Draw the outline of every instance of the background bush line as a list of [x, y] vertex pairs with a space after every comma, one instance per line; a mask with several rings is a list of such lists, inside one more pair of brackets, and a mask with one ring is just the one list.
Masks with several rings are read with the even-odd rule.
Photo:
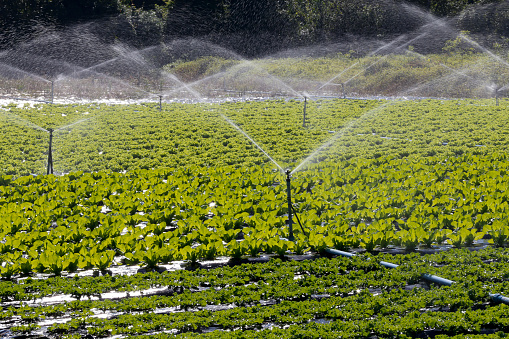
[[275, 1], [266, 0], [253, 2], [248, 0], [209, 1], [159, 0], [98, 0], [86, 1], [56, 0], [38, 0], [28, 1], [15, 0], [0, 2], [0, 48], [11, 46], [23, 41], [49, 34], [54, 29], [60, 30], [72, 25], [94, 22], [99, 24], [92, 28], [88, 24], [86, 29], [96, 30], [105, 42], [121, 41], [140, 46], [155, 44], [172, 38], [193, 37], [205, 38], [241, 53], [250, 56], [269, 53], [288, 48], [319, 43], [336, 42], [339, 37], [344, 38], [348, 35], [382, 38], [414, 30], [426, 23], [425, 11], [438, 16], [451, 17], [452, 26], [461, 30], [469, 30], [476, 34], [488, 35], [509, 36], [507, 2], [498, 0], [447, 0], [375, 1], [319, 0], [307, 1], [297, 0]]

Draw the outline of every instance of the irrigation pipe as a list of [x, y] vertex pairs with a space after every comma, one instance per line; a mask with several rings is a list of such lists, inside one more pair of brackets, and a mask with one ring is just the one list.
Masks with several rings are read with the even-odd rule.
[[[450, 286], [454, 283], [454, 281], [437, 276], [425, 273], [421, 275], [421, 278], [427, 281], [435, 283], [441, 285]], [[356, 254], [339, 250], [328, 248], [324, 251], [330, 254], [343, 256], [351, 258], [357, 255]], [[509, 305], [509, 297], [506, 297], [498, 293], [494, 294], [488, 294], [492, 300], [496, 302], [503, 303]], [[385, 267], [390, 268], [397, 268], [399, 265], [390, 262], [380, 261], [379, 264]]]
[[6, 96], [0, 96], [0, 98], [11, 100], [26, 101], [40, 102], [43, 103], [51, 104], [54, 102], [50, 101], [37, 99], [25, 98], [12, 97]]

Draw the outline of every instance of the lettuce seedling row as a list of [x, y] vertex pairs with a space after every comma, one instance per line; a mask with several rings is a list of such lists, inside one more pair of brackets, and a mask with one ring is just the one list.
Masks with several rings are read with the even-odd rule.
[[[175, 104], [156, 106], [57, 105], [32, 108], [9, 107], [11, 112], [45, 129], [54, 131], [51, 158], [47, 153], [47, 134], [38, 128], [27, 131], [15, 124], [4, 124], [6, 140], [17, 141], [0, 145], [3, 166], [0, 170], [0, 239], [2, 319], [6, 336], [40, 333], [46, 337], [113, 336], [191, 337], [198, 336], [283, 337], [287, 336], [358, 337], [382, 338], [491, 333], [508, 330], [504, 320], [508, 309], [491, 299], [489, 293], [507, 295], [507, 253], [508, 173], [506, 119], [504, 107], [471, 105], [463, 101], [389, 102], [382, 100], [325, 100], [305, 102], [307, 121], [303, 127], [300, 102], [292, 100], [194, 105]], [[323, 255], [329, 250], [356, 252], [372, 259], [324, 259], [241, 264], [246, 256], [270, 256], [282, 258], [309, 253]], [[283, 167], [275, 168], [257, 149], [220, 117], [224, 115], [259, 143]], [[238, 266], [200, 269], [200, 262], [226, 256]], [[439, 287], [420, 282], [423, 274], [431, 274], [456, 282], [451, 287]], [[193, 271], [157, 272], [163, 267], [183, 260]], [[125, 267], [141, 268], [150, 273], [114, 274]], [[48, 164], [64, 176], [25, 176], [45, 173]], [[293, 168], [291, 185], [286, 186], [282, 168]], [[302, 227], [285, 222], [293, 211]], [[438, 253], [391, 255], [385, 252], [414, 253], [416, 249]], [[389, 270], [376, 264], [383, 260], [399, 266]], [[72, 298], [52, 305], [40, 301], [57, 300], [61, 295]], [[110, 293], [123, 293], [116, 299], [103, 298]], [[163, 295], [140, 294], [154, 289]], [[475, 247], [475, 253], [457, 249]]]

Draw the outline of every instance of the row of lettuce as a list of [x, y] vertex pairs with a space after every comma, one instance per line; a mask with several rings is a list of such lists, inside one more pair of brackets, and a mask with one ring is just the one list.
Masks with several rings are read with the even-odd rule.
[[[429, 334], [446, 336], [490, 334], [495, 337], [508, 330], [507, 318], [509, 307], [493, 303], [488, 293], [509, 293], [507, 280], [509, 255], [506, 250], [489, 248], [481, 251], [456, 250], [423, 256], [416, 254], [395, 256], [389, 255], [366, 255], [353, 258], [317, 259], [309, 261], [282, 261], [276, 258], [265, 264], [251, 264], [203, 270], [139, 274], [131, 276], [71, 277], [54, 277], [43, 280], [27, 279], [0, 282], [3, 302], [0, 322], [8, 322], [18, 318], [19, 324], [10, 329], [18, 334], [44, 330], [47, 337], [80, 337], [86, 335], [97, 337], [116, 335], [135, 336], [144, 335], [148, 338], [191, 337], [260, 337], [279, 338], [318, 337], [331, 338], [335, 337], [362, 338], [373, 336], [380, 338], [412, 338]], [[425, 272], [439, 275], [456, 281], [451, 287], [421, 286], [420, 275]], [[155, 295], [145, 295], [111, 299], [100, 297], [111, 291], [142, 291], [148, 288], [157, 288], [165, 290]], [[63, 294], [75, 299], [50, 305], [27, 303], [32, 299]], [[388, 269], [377, 264], [381, 260], [391, 261], [401, 265], [395, 269]], [[39, 324], [51, 322], [55, 323], [43, 330]], [[94, 296], [95, 300], [86, 299], [85, 296]]]
[[392, 155], [396, 157], [446, 155], [461, 155], [467, 153], [483, 154], [506, 149], [509, 144], [505, 101], [499, 106], [495, 106], [493, 101], [483, 100], [444, 101], [436, 100], [401, 101], [397, 100], [334, 100], [308, 99], [306, 105], [307, 123], [303, 126], [304, 101], [300, 100], [288, 100], [187, 104], [164, 104], [161, 112], [155, 104], [123, 105], [62, 105], [8, 106], [0, 109], [0, 124], [3, 134], [0, 144], [0, 174], [15, 175], [46, 174], [49, 137], [48, 129], [53, 129], [53, 163], [56, 173], [110, 170], [117, 172], [145, 169], [194, 165], [215, 167], [227, 165], [250, 166], [267, 163], [267, 157], [244, 136], [225, 120], [224, 116], [238, 125], [283, 167], [294, 167], [323, 145], [312, 161], [343, 160], [362, 157], [368, 158]]
[[286, 185], [284, 175], [275, 168], [264, 166], [237, 168], [233, 166], [211, 167], [192, 166], [154, 170], [138, 170], [122, 174], [108, 171], [89, 173], [77, 172], [62, 176], [0, 177], [0, 273], [5, 279], [20, 274], [74, 272], [81, 269], [105, 270], [114, 265], [137, 264], [150, 268], [177, 260], [185, 260], [191, 262], [225, 256], [237, 259], [262, 253], [284, 255], [291, 253], [302, 254], [311, 249], [322, 254], [327, 247], [343, 250], [362, 248], [370, 252], [397, 247], [408, 251], [439, 246], [468, 247], [476, 245], [480, 240], [503, 248], [509, 240], [508, 218], [509, 201], [508, 182], [509, 164], [506, 153], [496, 153], [489, 155], [466, 155], [454, 157], [441, 157], [357, 159], [339, 162], [323, 162], [292, 174], [292, 197], [295, 210], [303, 228], [294, 224], [295, 242], [288, 241]]

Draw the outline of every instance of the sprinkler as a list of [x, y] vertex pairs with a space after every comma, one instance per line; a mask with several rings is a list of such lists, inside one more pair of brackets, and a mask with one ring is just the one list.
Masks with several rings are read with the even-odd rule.
[[53, 129], [49, 128], [51, 129], [48, 129], [49, 135], [50, 133], [49, 144], [48, 161], [47, 174], [53, 174], [53, 168], [52, 149], [52, 145], [53, 133]]
[[289, 234], [288, 239], [293, 242], [294, 240], [293, 232], [292, 217], [292, 211], [293, 209], [291, 199], [291, 172], [289, 169], [285, 172], [287, 177], [286, 182], [287, 180], [287, 189], [288, 209], [288, 224]]
[[162, 95], [159, 95], [159, 111], [163, 110], [162, 109]]
[[495, 90], [496, 106], [499, 106], [499, 93], [500, 87], [497, 87]]
[[54, 81], [51, 81], [51, 102], [53, 105], [54, 101]]
[[307, 101], [307, 97], [304, 97], [304, 101], [303, 118], [303, 127], [306, 127], [306, 115]]
[[346, 97], [345, 84], [343, 83], [341, 83], [343, 96], [343, 99], [346, 99]]

